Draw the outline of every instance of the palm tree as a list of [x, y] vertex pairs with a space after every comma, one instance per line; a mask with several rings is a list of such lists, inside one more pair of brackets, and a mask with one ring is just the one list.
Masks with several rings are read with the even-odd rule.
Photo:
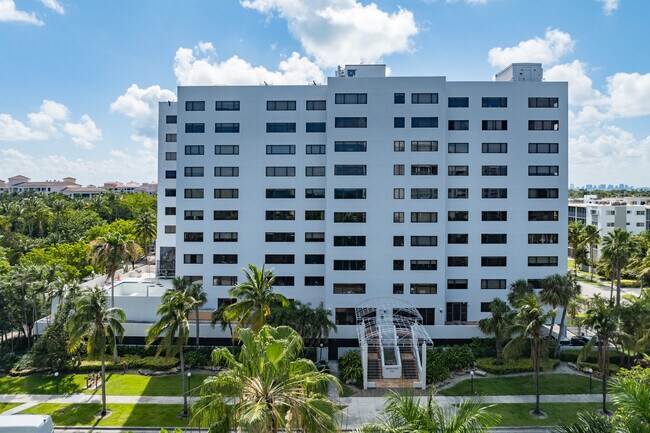
[[581, 288], [577, 281], [576, 277], [569, 272], [563, 278], [563, 284], [561, 290], [559, 307], [562, 307], [562, 312], [559, 331], [555, 351], [555, 356], [559, 357], [561, 337], [566, 335], [565, 325], [568, 307], [573, 300], [580, 296]]
[[443, 407], [434, 401], [430, 393], [427, 399], [426, 405], [422, 406], [418, 398], [411, 394], [402, 394], [392, 391], [387, 395], [382, 417], [378, 422], [367, 424], [358, 430], [363, 433], [387, 433], [410, 432], [445, 433], [478, 433], [487, 432], [498, 423], [500, 416], [490, 412], [491, 406], [484, 406], [480, 401], [472, 400], [464, 400], [455, 407], [451, 406]]
[[609, 233], [603, 238], [602, 259], [608, 262], [614, 271], [617, 282], [616, 289], [616, 306], [620, 305], [621, 293], [621, 274], [634, 250], [634, 244], [631, 238], [631, 234], [624, 230], [618, 228]]
[[148, 255], [149, 251], [148, 247], [150, 242], [156, 235], [156, 217], [152, 212], [144, 211], [135, 218], [135, 234], [141, 241], [141, 246], [143, 249], [145, 260], [145, 262], [148, 266]]
[[491, 317], [481, 319], [478, 324], [480, 331], [487, 335], [494, 335], [496, 348], [496, 357], [495, 364], [503, 364], [502, 353], [502, 347], [503, 341], [508, 339], [511, 334], [511, 329], [514, 317], [514, 311], [510, 308], [506, 302], [499, 298], [495, 298], [490, 304]]
[[554, 433], [616, 433], [617, 430], [611, 420], [611, 419], [603, 415], [593, 412], [586, 411], [577, 414], [577, 420], [569, 424], [563, 423], [554, 429]]
[[607, 387], [607, 381], [610, 361], [609, 354], [609, 343], [611, 339], [616, 333], [619, 327], [619, 319], [612, 300], [607, 301], [597, 294], [590, 301], [590, 307], [585, 311], [585, 316], [582, 321], [583, 326], [591, 328], [595, 333], [595, 338], [593, 338], [585, 345], [578, 358], [578, 362], [581, 362], [584, 356], [589, 353], [594, 344], [597, 344], [598, 350], [598, 363], [599, 369], [602, 375], [602, 409], [603, 413], [607, 413], [606, 403]]
[[200, 333], [199, 308], [207, 303], [207, 294], [203, 291], [203, 287], [201, 282], [196, 282], [189, 285], [187, 289], [189, 295], [194, 298], [195, 302], [194, 312], [195, 312], [196, 327], [196, 331], [195, 344], [197, 348], [199, 347]]
[[510, 291], [507, 296], [508, 303], [513, 307], [517, 307], [518, 301], [527, 295], [534, 293], [533, 288], [526, 279], [518, 279], [512, 283], [510, 287]]
[[158, 356], [164, 351], [167, 356], [173, 356], [178, 352], [180, 362], [182, 389], [184, 405], [184, 414], [187, 415], [188, 408], [187, 401], [187, 393], [185, 379], [184, 347], [187, 343], [189, 338], [189, 321], [188, 317], [190, 313], [194, 308], [196, 301], [186, 290], [169, 289], [165, 292], [157, 309], [157, 315], [160, 316], [159, 320], [147, 330], [146, 344], [148, 348], [160, 338], [157, 353]]
[[590, 224], [585, 227], [583, 232], [584, 238], [583, 237], [584, 244], [588, 246], [589, 252], [590, 278], [593, 282], [594, 266], [594, 261], [595, 263], [594, 254], [594, 248], [596, 248], [600, 242], [600, 232], [595, 225]]
[[272, 270], [265, 270], [264, 264], [260, 269], [254, 265], [248, 265], [249, 270], [243, 269], [246, 276], [247, 281], [237, 285], [230, 289], [230, 296], [238, 301], [225, 308], [224, 314], [224, 318], [229, 321], [238, 321], [234, 331], [236, 336], [244, 326], [250, 326], [253, 332], [257, 332], [266, 324], [267, 318], [270, 314], [272, 306], [276, 305], [289, 306], [289, 300], [282, 295], [274, 292], [272, 287], [275, 277]]
[[85, 289], [76, 304], [76, 308], [66, 327], [69, 337], [68, 350], [71, 354], [76, 353], [85, 340], [87, 354], [91, 357], [100, 359], [101, 365], [102, 416], [106, 415], [105, 361], [107, 346], [111, 351], [116, 344], [117, 338], [122, 338], [124, 334], [122, 323], [126, 321], [125, 313], [120, 308], [108, 308], [106, 298], [102, 289], [97, 287], [90, 289]]
[[[559, 274], [554, 274], [545, 278], [542, 282], [542, 289], [540, 293], [540, 300], [551, 307], [555, 311], [558, 306], [562, 304], [565, 299], [566, 289], [565, 291], [566, 282], [565, 278]], [[555, 323], [555, 317], [553, 317], [551, 323], [548, 336], [553, 338], [553, 330]], [[558, 332], [558, 339], [559, 341], [560, 332]]]
[[312, 361], [298, 357], [303, 349], [303, 340], [296, 331], [286, 326], [275, 328], [265, 325], [257, 333], [247, 327], [240, 331], [241, 352], [237, 358], [226, 348], [216, 348], [212, 355], [214, 363], [224, 363], [228, 368], [206, 379], [201, 386], [201, 397], [193, 406], [194, 419], [207, 424], [211, 432], [226, 433], [236, 429], [243, 432], [260, 432], [296, 431], [316, 433], [336, 432], [339, 407], [326, 396], [329, 384], [341, 387], [336, 377], [318, 370]]
[[530, 340], [531, 346], [531, 358], [535, 375], [536, 393], [536, 403], [534, 413], [541, 414], [539, 406], [540, 395], [539, 380], [539, 374], [541, 362], [541, 356], [544, 343], [541, 333], [542, 329], [548, 321], [555, 315], [555, 311], [545, 311], [541, 300], [533, 294], [528, 294], [518, 301], [519, 309], [514, 319], [513, 332], [516, 336], [504, 348], [504, 357], [509, 358], [521, 353], [526, 341]]
[[[577, 316], [581, 313], [584, 306], [586, 302], [586, 298], [579, 295], [570, 300], [566, 308], [568, 317], [572, 320], [575, 325]], [[578, 329], [578, 334], [581, 335], [581, 325], [580, 321], [577, 321]]]
[[612, 398], [613, 402], [618, 406], [615, 417], [618, 422], [621, 432], [646, 432], [650, 431], [650, 374], [645, 373], [643, 379], [633, 376], [618, 377], [611, 386]]
[[571, 247], [574, 260], [574, 275], [578, 276], [577, 275], [578, 259], [580, 255], [578, 251], [584, 248], [584, 231], [585, 225], [580, 221], [571, 221], [568, 225], [568, 242]]

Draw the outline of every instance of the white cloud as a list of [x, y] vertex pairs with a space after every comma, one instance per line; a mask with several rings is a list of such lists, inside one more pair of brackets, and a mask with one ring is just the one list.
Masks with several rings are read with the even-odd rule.
[[212, 55], [203, 55], [196, 49], [184, 48], [180, 47], [176, 52], [174, 64], [174, 71], [179, 85], [233, 85], [260, 84], [265, 81], [270, 84], [280, 85], [285, 84], [306, 84], [314, 81], [322, 83], [325, 79], [323, 73], [318, 66], [305, 57], [300, 56], [296, 51], [288, 58], [280, 62], [278, 71], [271, 71], [262, 66], [254, 66], [237, 56], [233, 56], [221, 62], [216, 61]]
[[22, 122], [15, 119], [10, 115], [6, 114], [0, 114], [0, 141], [17, 141], [40, 140], [47, 139], [47, 134], [39, 131], [36, 131]]
[[523, 62], [539, 62], [545, 65], [554, 64], [563, 56], [572, 52], [574, 47], [575, 43], [570, 34], [561, 31], [557, 29], [548, 28], [543, 39], [539, 37], [520, 42], [517, 46], [504, 48], [498, 47], [492, 48], [488, 54], [488, 60], [494, 66], [505, 67], [512, 63]]
[[48, 8], [52, 10], [61, 15], [65, 15], [65, 11], [63, 7], [59, 2], [58, 0], [41, 0], [41, 3]]
[[35, 14], [17, 10], [14, 0], [0, 0], [0, 22], [19, 22], [41, 26], [45, 24], [42, 20], [38, 19]]
[[611, 110], [613, 114], [617, 116], [628, 117], [650, 115], [650, 74], [628, 73], [619, 72], [607, 78], [607, 86], [610, 96]]
[[216, 51], [212, 42], [206, 42], [200, 41], [195, 47], [196, 50], [202, 53], [215, 53]]
[[565, 81], [569, 83], [569, 103], [573, 105], [583, 105], [587, 104], [600, 105], [606, 102], [603, 97], [602, 93], [593, 87], [593, 83], [586, 72], [586, 64], [578, 60], [572, 62], [567, 64], [562, 64], [556, 65], [545, 71], [544, 74], [546, 81]]
[[136, 84], [132, 84], [123, 95], [121, 95], [114, 101], [110, 105], [111, 112], [117, 112], [133, 119], [133, 125], [137, 128], [150, 128], [156, 125], [158, 109], [157, 104], [162, 101], [176, 101], [176, 96], [174, 92], [170, 90], [161, 88], [158, 84], [145, 88], [141, 88]]
[[619, 0], [597, 0], [598, 2], [603, 4], [603, 11], [605, 15], [609, 15], [613, 12], [618, 9], [619, 5]]
[[59, 135], [59, 130], [60, 122], [67, 118], [69, 111], [65, 105], [51, 100], [43, 100], [38, 112], [31, 113], [27, 114], [28, 124], [15, 119], [10, 114], [0, 114], [0, 141], [16, 141], [39, 140], [45, 140]]
[[132, 141], [142, 143], [146, 149], [151, 149], [155, 148], [157, 144], [157, 140], [156, 137], [140, 134], [132, 134], [130, 137]]
[[328, 67], [346, 63], [370, 63], [380, 61], [383, 56], [400, 52], [409, 52], [412, 47], [412, 37], [419, 33], [412, 11], [400, 8], [394, 13], [389, 13], [382, 10], [374, 3], [364, 5], [355, 0], [242, 0], [241, 5], [265, 13], [277, 12], [287, 22], [289, 30], [300, 42], [307, 53], [315, 58], [318, 65]]
[[92, 149], [94, 146], [94, 142], [102, 139], [102, 132], [96, 125], [88, 115], [84, 114], [78, 123], [66, 122], [63, 129], [71, 138], [74, 143], [79, 147], [85, 149]]

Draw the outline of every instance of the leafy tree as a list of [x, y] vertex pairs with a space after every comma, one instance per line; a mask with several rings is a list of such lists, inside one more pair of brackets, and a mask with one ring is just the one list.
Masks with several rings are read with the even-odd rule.
[[562, 423], [553, 431], [556, 433], [617, 433], [617, 429], [609, 418], [603, 415], [592, 412], [586, 411], [577, 414], [577, 420], [571, 423]]
[[[567, 294], [567, 290], [565, 288], [566, 284], [566, 280], [561, 274], [554, 274], [545, 278], [542, 282], [542, 289], [540, 293], [540, 300], [551, 307], [554, 310], [565, 301], [565, 298]], [[552, 338], [555, 322], [555, 317], [552, 317], [548, 335]], [[559, 338], [561, 330], [557, 333]]]
[[624, 230], [618, 228], [604, 236], [602, 243], [602, 260], [606, 261], [615, 272], [617, 282], [616, 289], [616, 306], [620, 305], [621, 293], [621, 274], [634, 250], [634, 243], [631, 238], [631, 234]]
[[112, 233], [117, 233], [121, 234], [127, 238], [135, 240], [136, 238], [136, 225], [134, 221], [130, 220], [124, 220], [120, 219], [108, 224], [98, 225], [91, 228], [85, 233], [84, 238], [89, 241], [92, 241], [99, 238], [104, 237]]
[[478, 324], [480, 331], [487, 335], [494, 335], [496, 348], [496, 357], [495, 364], [503, 364], [502, 353], [502, 346], [504, 341], [508, 340], [511, 334], [515, 312], [511, 309], [505, 301], [497, 297], [490, 304], [490, 308], [491, 316], [480, 320]]
[[611, 387], [612, 400], [617, 406], [614, 418], [614, 423], [619, 427], [620, 431], [635, 433], [650, 432], [650, 370], [636, 367], [631, 370], [623, 372], [616, 377]]
[[590, 224], [585, 227], [583, 234], [584, 235], [583, 240], [584, 244], [588, 247], [589, 251], [589, 255], [590, 275], [592, 282], [595, 265], [594, 250], [600, 242], [600, 230], [598, 230], [596, 226]]
[[512, 307], [517, 307], [519, 300], [530, 294], [533, 294], [533, 287], [529, 284], [527, 280], [523, 279], [519, 279], [511, 283], [510, 290], [507, 296], [508, 302]]
[[198, 282], [189, 284], [187, 288], [188, 294], [196, 301], [195, 304], [194, 309], [196, 324], [196, 331], [195, 344], [197, 348], [199, 347], [200, 335], [200, 328], [199, 311], [200, 307], [207, 303], [207, 296], [203, 289], [202, 283]]
[[580, 263], [579, 263], [584, 257], [580, 254], [580, 250], [584, 250], [584, 232], [585, 226], [582, 222], [578, 221], [571, 221], [568, 225], [568, 241], [571, 248], [574, 259], [574, 275], [578, 276], [577, 275], [577, 268]]
[[270, 326], [279, 326], [283, 325], [290, 326], [302, 336], [305, 346], [313, 348], [318, 346], [323, 340], [328, 338], [330, 331], [336, 330], [336, 324], [330, 319], [331, 313], [321, 303], [315, 308], [308, 303], [306, 304], [299, 301], [294, 301], [288, 306], [275, 305], [271, 310], [271, 314], [268, 321]]
[[136, 236], [141, 242], [141, 247], [143, 248], [145, 259], [148, 255], [150, 242], [156, 237], [156, 217], [154, 213], [147, 211], [145, 211], [135, 217], [135, 232]]

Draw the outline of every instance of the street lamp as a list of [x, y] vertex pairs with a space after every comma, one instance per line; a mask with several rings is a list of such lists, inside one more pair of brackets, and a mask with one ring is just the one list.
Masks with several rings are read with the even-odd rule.
[[[188, 396], [191, 395], [191, 379], [192, 373], [188, 371], [187, 373], [188, 383], [188, 389], [187, 394]], [[186, 404], [184, 411], [184, 415], [187, 416], [188, 413], [187, 406]]]
[[474, 379], [475, 371], [473, 370], [470, 371], [471, 381], [471, 394], [474, 395]]
[[319, 347], [320, 348], [319, 351], [319, 363], [322, 363], [322, 354], [323, 346], [324, 346], [322, 342], [320, 342]]
[[57, 370], [54, 374], [56, 382], [56, 394], [59, 394], [59, 373]]
[[588, 371], [590, 379], [590, 393], [592, 393], [592, 381], [593, 369], [591, 368], [589, 368]]

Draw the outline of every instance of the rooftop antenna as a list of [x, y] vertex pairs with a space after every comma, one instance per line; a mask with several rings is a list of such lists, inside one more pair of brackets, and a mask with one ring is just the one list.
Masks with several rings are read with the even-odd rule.
[[312, 80], [314, 86], [315, 85], [316, 87], [317, 83], [314, 81], [316, 80]]
[[265, 80], [264, 82], [264, 85], [267, 86], [268, 86], [268, 84]]

